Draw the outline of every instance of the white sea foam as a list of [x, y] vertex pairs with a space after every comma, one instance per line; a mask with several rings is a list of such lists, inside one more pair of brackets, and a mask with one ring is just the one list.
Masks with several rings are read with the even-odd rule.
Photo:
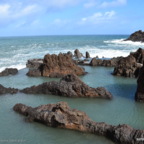
[[125, 39], [114, 39], [116, 40], [112, 40], [104, 41], [104, 43], [113, 44], [125, 45], [136, 46], [140, 47], [144, 47], [144, 43], [140, 42], [126, 41], [123, 40]]
[[78, 48], [80, 51], [80, 52], [84, 53], [82, 54], [85, 55], [85, 52], [88, 51], [89, 52], [91, 57], [95, 57], [98, 56], [100, 58], [104, 57], [109, 58], [111, 58], [121, 56], [128, 56], [130, 52], [130, 50], [125, 50], [124, 49], [122, 50], [106, 48], [108, 49], [102, 49], [97, 47], [91, 46], [87, 46]]
[[0, 72], [7, 68], [18, 68], [16, 69], [20, 70], [26, 67], [26, 65], [21, 64], [18, 64], [14, 65], [3, 67], [0, 68]]

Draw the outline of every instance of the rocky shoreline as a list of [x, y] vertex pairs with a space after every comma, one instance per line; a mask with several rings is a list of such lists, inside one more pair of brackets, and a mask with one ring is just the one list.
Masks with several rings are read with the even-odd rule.
[[[131, 52], [127, 57], [118, 57], [110, 59], [91, 58], [89, 53], [87, 51], [85, 56], [77, 49], [73, 53], [69, 52], [65, 54], [61, 54], [56, 55], [54, 54], [50, 55], [50, 54], [45, 55], [43, 59], [36, 59], [28, 60], [26, 65], [29, 70], [27, 76], [35, 77], [39, 76], [46, 77], [61, 77], [60, 81], [46, 82], [36, 86], [33, 86], [22, 89], [6, 88], [0, 84], [0, 95], [7, 94], [15, 94], [19, 92], [27, 94], [41, 94], [62, 96], [72, 98], [82, 97], [85, 98], [99, 98], [112, 99], [112, 94], [103, 87], [94, 88], [90, 87], [80, 80], [79, 76], [87, 74], [83, 67], [78, 66], [80, 65], [83, 66], [85, 65], [95, 67], [99, 66], [110, 67], [114, 67], [112, 74], [115, 76], [120, 76], [132, 78], [138, 78], [137, 83], [137, 90], [135, 94], [135, 101], [140, 102], [144, 102], [144, 49], [140, 48], [135, 52]], [[44, 105], [34, 108], [30, 107], [23, 104], [17, 104], [13, 107], [14, 111], [15, 111], [26, 116], [28, 121], [34, 121], [39, 122], [48, 126], [70, 129], [79, 131], [92, 133], [98, 135], [104, 136], [110, 139], [114, 142], [118, 144], [143, 144], [143, 142], [138, 139], [143, 138], [144, 132], [143, 130], [137, 130], [125, 124], [116, 126], [110, 125], [102, 122], [100, 123], [92, 121], [85, 113], [71, 108], [64, 102], [59, 102], [61, 103]], [[6, 69], [0, 73], [0, 76], [14, 75], [18, 73], [18, 69], [11, 68], [10, 69]]]
[[118, 144], [143, 144], [143, 142], [139, 140], [141, 139], [139, 138], [143, 138], [144, 132], [144, 130], [137, 130], [125, 124], [116, 126], [110, 125], [103, 122], [100, 122], [102, 123], [92, 121], [84, 112], [79, 111], [75, 109], [71, 109], [66, 102], [58, 102], [60, 103], [43, 105], [33, 108], [29, 106], [27, 106], [23, 104], [16, 104], [13, 108], [13, 110], [25, 116], [27, 121], [31, 122], [33, 121], [41, 123], [47, 126], [51, 126], [51, 127], [68, 129], [75, 130], [83, 132], [86, 132], [98, 135], [107, 137], [108, 138], [114, 142]]

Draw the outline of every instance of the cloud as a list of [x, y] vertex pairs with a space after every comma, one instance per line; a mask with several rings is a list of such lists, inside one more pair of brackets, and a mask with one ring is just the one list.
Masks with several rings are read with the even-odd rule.
[[94, 0], [87, 0], [86, 4], [85, 2], [84, 4], [84, 8], [90, 8], [95, 7], [102, 8], [115, 7], [122, 6], [127, 4], [127, 0], [118, 0], [104, 1], [100, 0], [102, 1]]
[[111, 7], [121, 6], [126, 5], [127, 1], [128, 0], [114, 0], [110, 2], [103, 1], [105, 2], [101, 3], [100, 7], [104, 8]]
[[[0, 26], [4, 26], [9, 25], [14, 22], [20, 23], [25, 23], [24, 21], [32, 22], [33, 21], [38, 17], [42, 16], [46, 16], [48, 12], [53, 11], [55, 11], [64, 10], [62, 9], [69, 6], [73, 6], [82, 0], [72, 1], [74, 0], [53, 0], [49, 1], [47, 0], [26, 0], [22, 1], [18, 0], [1, 0], [0, 3]], [[20, 25], [22, 26], [24, 24]]]
[[86, 17], [82, 18], [79, 24], [93, 24], [104, 23], [108, 22], [113, 19], [116, 13], [114, 12], [116, 11], [108, 11], [104, 13], [100, 12], [94, 13], [93, 15]]

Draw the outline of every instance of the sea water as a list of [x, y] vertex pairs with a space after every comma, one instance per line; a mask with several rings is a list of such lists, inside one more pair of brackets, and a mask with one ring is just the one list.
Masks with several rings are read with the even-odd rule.
[[[32, 144], [74, 144], [72, 143], [81, 144], [85, 144], [89, 143], [94, 144], [96, 143], [101, 144], [114, 144], [111, 141], [103, 137], [91, 134], [62, 129], [52, 128], [35, 122], [31, 123], [25, 122], [24, 116], [15, 113], [12, 109], [16, 103], [21, 103], [35, 107], [43, 104], [54, 103], [61, 101], [65, 101], [73, 108], [86, 112], [90, 118], [97, 122], [104, 122], [115, 125], [122, 124], [128, 124], [137, 129], [144, 129], [144, 112], [143, 114], [144, 104], [135, 102], [134, 97], [137, 85], [136, 84], [136, 79], [112, 76], [113, 68], [95, 67], [86, 66], [84, 67], [88, 74], [80, 77], [86, 84], [92, 87], [104, 87], [111, 92], [113, 96], [112, 100], [89, 98], [69, 98], [51, 95], [43, 95], [39, 94], [35, 95], [28, 95], [20, 93], [13, 95], [8, 94], [0, 96], [0, 143], [9, 143]], [[13, 76], [0, 77], [0, 83], [6, 87], [14, 87], [20, 89], [48, 81], [56, 81], [60, 80], [56, 78], [36, 77], [27, 77], [26, 74], [28, 70], [25, 66], [27, 60], [34, 58], [43, 58], [44, 54], [51, 53], [57, 54], [60, 52], [64, 53], [68, 51], [74, 51], [77, 47], [84, 55], [87, 50], [92, 57], [97, 56], [101, 57], [104, 56], [109, 58], [119, 56], [127, 56], [129, 52], [137, 50], [139, 47], [144, 48], [144, 44], [140, 43], [126, 42], [122, 40], [129, 36], [123, 35], [102, 35], [100, 36], [47, 36], [25, 37], [0, 37], [0, 68], [1, 70], [7, 67], [15, 67], [19, 69], [19, 73], [17, 75]]]

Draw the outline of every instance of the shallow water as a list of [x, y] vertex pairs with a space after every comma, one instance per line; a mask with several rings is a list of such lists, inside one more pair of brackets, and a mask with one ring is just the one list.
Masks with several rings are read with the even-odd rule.
[[[104, 122], [115, 125], [122, 124], [128, 124], [135, 128], [140, 129], [144, 129], [144, 123], [143, 125], [144, 117], [144, 112], [143, 114], [144, 105], [140, 103], [136, 103], [134, 100], [134, 96], [136, 88], [136, 79], [117, 77], [111, 75], [113, 68], [94, 67], [84, 66], [88, 74], [80, 77], [80, 78], [91, 87], [97, 87], [102, 86], [107, 88], [113, 95], [113, 99], [111, 100], [100, 99], [90, 98], [69, 98], [57, 96], [49, 95], [28, 95], [20, 93], [13, 95], [6, 95], [0, 96], [0, 107], [1, 105], [0, 114], [0, 125], [1, 129], [0, 134], [0, 143], [3, 143], [7, 141], [11, 142], [15, 140], [15, 143], [32, 144], [32, 143], [37, 144], [41, 143], [42, 144], [71, 144], [75, 143], [80, 144], [85, 144], [89, 143], [94, 144], [96, 143], [101, 144], [114, 144], [111, 141], [103, 137], [94, 135], [92, 134], [84, 133], [62, 129], [51, 128], [35, 122], [31, 123], [25, 122], [24, 116], [18, 114], [13, 111], [12, 108], [16, 103], [23, 103], [27, 105], [34, 106], [38, 106], [43, 104], [54, 103], [61, 101], [66, 101], [73, 108], [86, 112], [89, 117], [95, 121], [100, 122]], [[40, 77], [36, 78], [31, 78], [26, 76], [27, 69], [22, 69], [16, 76], [0, 77], [0, 83], [7, 87], [24, 88], [32, 85], [36, 85], [46, 81], [59, 80], [59, 79], [44, 78]]]

